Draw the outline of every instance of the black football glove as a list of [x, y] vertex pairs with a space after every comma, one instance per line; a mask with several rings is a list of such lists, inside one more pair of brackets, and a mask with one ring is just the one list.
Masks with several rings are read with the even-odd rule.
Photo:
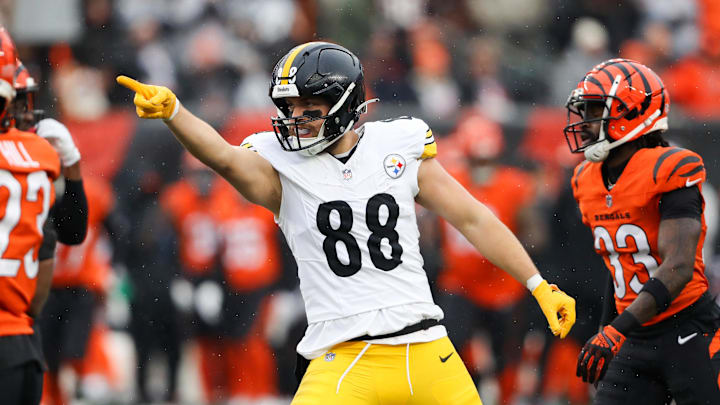
[[619, 351], [626, 339], [626, 337], [611, 325], [607, 325], [602, 330], [587, 341], [580, 353], [578, 359], [576, 375], [582, 378], [583, 382], [595, 383], [603, 378], [610, 362]]

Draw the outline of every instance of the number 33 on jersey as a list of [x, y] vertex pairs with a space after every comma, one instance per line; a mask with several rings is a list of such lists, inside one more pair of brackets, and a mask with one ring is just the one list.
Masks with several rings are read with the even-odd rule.
[[258, 133], [247, 138], [241, 146], [258, 151], [279, 173], [282, 185], [282, 203], [277, 220], [297, 261], [301, 289], [310, 323], [346, 317], [363, 312], [412, 303], [433, 303], [418, 246], [419, 235], [415, 214], [415, 197], [418, 192], [417, 174], [421, 160], [436, 155], [436, 145], [431, 131], [422, 120], [402, 116], [398, 119], [365, 123], [357, 131], [361, 138], [352, 156], [344, 163], [327, 153], [309, 157], [283, 151], [272, 133]]
[[0, 220], [0, 294], [4, 308], [0, 308], [0, 335], [27, 334], [32, 333], [31, 320], [26, 312], [35, 290], [38, 267], [38, 252], [43, 236], [43, 226], [54, 200], [54, 188], [52, 183], [60, 174], [60, 162], [57, 154], [46, 140], [36, 135], [12, 128], [0, 138], [0, 205], [4, 212]]
[[[678, 189], [688, 187], [701, 187], [705, 177], [703, 162], [697, 154], [685, 149], [669, 147], [659, 147], [638, 150], [628, 163], [614, 187], [609, 190], [605, 187], [601, 172], [601, 163], [582, 162], [576, 169], [572, 180], [573, 192], [581, 210], [583, 222], [592, 229], [595, 240], [595, 249], [603, 258], [615, 281], [615, 293], [618, 310], [622, 311], [631, 304], [647, 280], [653, 276], [661, 261], [658, 248], [658, 238], [660, 219], [659, 202], [663, 194]], [[656, 323], [680, 311], [694, 302], [708, 288], [702, 258], [702, 247], [706, 229], [704, 217], [702, 231], [696, 251], [693, 277], [667, 310], [651, 319], [646, 325]]]

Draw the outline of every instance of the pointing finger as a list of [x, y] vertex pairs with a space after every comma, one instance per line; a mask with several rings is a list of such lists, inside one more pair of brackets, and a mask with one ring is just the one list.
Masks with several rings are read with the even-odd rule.
[[135, 92], [140, 94], [147, 99], [151, 98], [152, 94], [148, 90], [147, 86], [129, 77], [121, 75], [116, 78], [117, 83]]

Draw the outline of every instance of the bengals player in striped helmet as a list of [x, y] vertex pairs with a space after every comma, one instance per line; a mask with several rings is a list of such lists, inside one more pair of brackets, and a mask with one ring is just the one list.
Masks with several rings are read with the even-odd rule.
[[60, 160], [58, 154], [48, 142], [35, 134], [19, 130], [13, 126], [14, 118], [10, 107], [16, 95], [15, 80], [17, 53], [11, 38], [5, 29], [0, 26], [0, 210], [3, 214], [0, 220], [0, 391], [3, 404], [39, 404], [42, 388], [42, 368], [43, 360], [33, 327], [40, 305], [36, 298], [42, 290], [37, 280], [42, 277], [43, 267], [40, 263], [49, 258], [40, 253], [47, 238], [43, 226], [55, 199], [53, 182], [60, 174]]
[[696, 152], [668, 145], [661, 135], [668, 127], [669, 95], [660, 78], [649, 68], [637, 62], [624, 59], [611, 59], [593, 67], [571, 93], [567, 103], [568, 119], [565, 135], [572, 151], [584, 153], [587, 160], [576, 166], [571, 181], [584, 223], [590, 227], [595, 239], [594, 247], [609, 269], [608, 296], [614, 292], [615, 308], [619, 314], [608, 325], [605, 321], [615, 314], [605, 311], [599, 333], [587, 341], [578, 358], [577, 375], [585, 381], [599, 383], [595, 404], [664, 404], [673, 399], [678, 403], [720, 404], [719, 372], [720, 368], [720, 310], [708, 293], [708, 282], [704, 272], [702, 249], [706, 228], [703, 214], [704, 202], [701, 193], [706, 176], [703, 160]]
[[[45, 324], [54, 320], [67, 326], [74, 334], [70, 340], [71, 344], [59, 342], [63, 350], [57, 351], [55, 358], [67, 352], [83, 352], [88, 338], [83, 334], [89, 325], [76, 313], [82, 313], [90, 305], [85, 297], [78, 297], [82, 292], [68, 290], [62, 297], [72, 296], [61, 317], [51, 317], [46, 308], [44, 315], [40, 317], [41, 312], [50, 296], [50, 289], [53, 279], [55, 248], [58, 241], [66, 245], [77, 245], [83, 242], [87, 233], [88, 223], [88, 206], [83, 184], [80, 164], [81, 156], [68, 130], [62, 123], [50, 118], [43, 119], [44, 112], [36, 108], [39, 88], [37, 83], [20, 60], [16, 58], [13, 75], [15, 95], [8, 105], [7, 111], [3, 116], [3, 128], [29, 135], [35, 135], [35, 142], [47, 146], [48, 142], [55, 151], [60, 160], [64, 182], [60, 190], [64, 190], [46, 214], [41, 234], [43, 242], [37, 251], [38, 268], [37, 273], [29, 287], [35, 287], [26, 313], [32, 319], [33, 335], [28, 335], [34, 347], [30, 348], [23, 339], [28, 336], [15, 334], [7, 339], [11, 341], [7, 346], [13, 363], [30, 357], [27, 353], [33, 353], [32, 358], [43, 365], [50, 363], [44, 358], [34, 358], [43, 354], [40, 335], [45, 336], [45, 341], [58, 341], [57, 334], [37, 333], [38, 329], [47, 329]], [[22, 395], [35, 395], [38, 389], [22, 388]], [[57, 307], [59, 299], [54, 293], [47, 306]], [[0, 337], [7, 333], [13, 333], [12, 329], [6, 330], [0, 327]], [[53, 383], [52, 374], [49, 374], [48, 382]], [[49, 384], [51, 389], [46, 391], [53, 393], [53, 384]], [[3, 46], [9, 46], [10, 42], [3, 42]], [[36, 138], [44, 138], [45, 142]]]

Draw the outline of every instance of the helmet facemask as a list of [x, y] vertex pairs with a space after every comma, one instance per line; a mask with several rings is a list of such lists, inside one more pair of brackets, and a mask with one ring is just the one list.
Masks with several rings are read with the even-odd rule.
[[[355, 91], [355, 83], [351, 83], [338, 102], [332, 105], [327, 115], [311, 114], [316, 112], [311, 110], [309, 114], [289, 118], [290, 113], [288, 107], [278, 108], [278, 116], [271, 118], [274, 131], [283, 149], [287, 151], [298, 151], [307, 156], [316, 155], [337, 141], [343, 135], [352, 129], [360, 114], [365, 111], [367, 103], [364, 103], [354, 111], [349, 111], [349, 105], [353, 104], [349, 97], [358, 97], [359, 92]], [[317, 120], [324, 121], [317, 135], [313, 137], [304, 137], [299, 134], [301, 126]]]
[[35, 108], [35, 102], [37, 98], [38, 89], [36, 85], [23, 88], [16, 88], [16, 96], [10, 106], [10, 114], [13, 118], [17, 129], [24, 131], [29, 131], [34, 129], [39, 121], [44, 117], [44, 111]]
[[[294, 48], [278, 62], [274, 70], [270, 90], [270, 96], [277, 108], [278, 115], [271, 118], [274, 131], [282, 148], [287, 151], [296, 151], [307, 156], [315, 155], [323, 151], [352, 129], [362, 113], [366, 112], [368, 103], [376, 100], [365, 101], [362, 66], [356, 56], [341, 46], [324, 42], [311, 42]], [[287, 97], [317, 97], [325, 100], [330, 107], [326, 115], [321, 115], [315, 111], [306, 111], [300, 116], [293, 116], [287, 101]], [[301, 136], [301, 127], [318, 120], [323, 120], [318, 135], [311, 137]]]
[[[567, 114], [567, 125], [564, 129], [564, 133], [568, 144], [572, 153], [579, 153], [583, 152], [592, 146], [604, 141], [608, 140], [607, 133], [610, 121], [622, 118], [628, 111], [626, 104], [620, 99], [614, 96], [595, 94], [583, 95], [581, 89], [575, 89], [571, 94], [566, 104]], [[586, 131], [586, 127], [595, 122], [600, 122], [600, 131], [596, 134], [590, 134]], [[602, 104], [602, 114], [596, 114], [590, 115], [590, 111], [597, 108]], [[612, 114], [611, 106], [615, 106], [615, 115]]]

